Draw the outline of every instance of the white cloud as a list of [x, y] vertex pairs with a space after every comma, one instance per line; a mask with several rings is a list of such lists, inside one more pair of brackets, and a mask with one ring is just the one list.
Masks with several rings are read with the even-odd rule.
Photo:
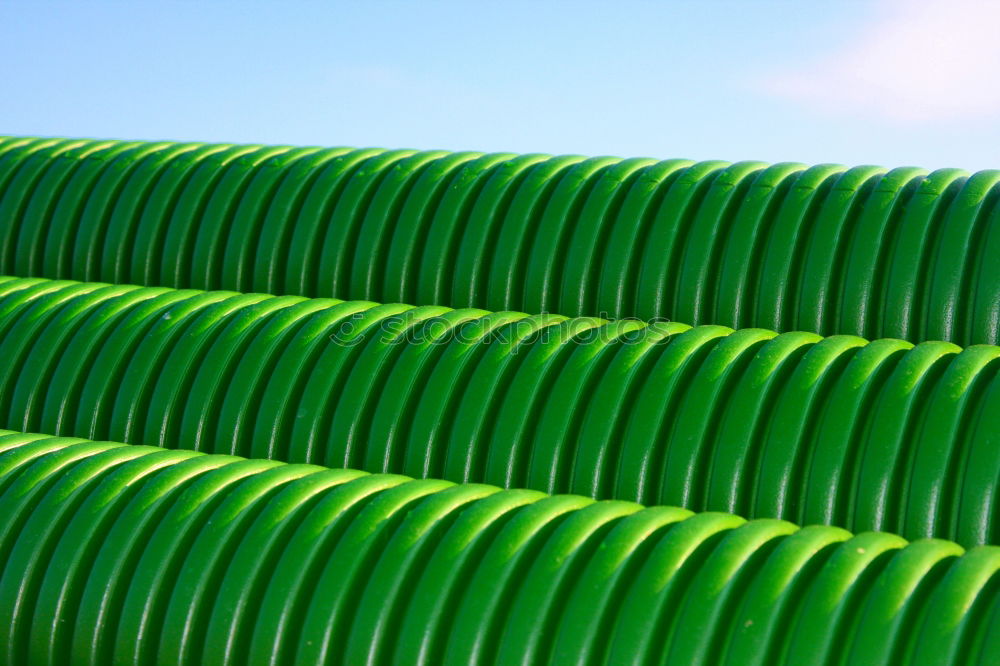
[[761, 82], [768, 92], [785, 98], [834, 111], [855, 113], [911, 124], [979, 117], [1000, 113], [1000, 3], [996, 0], [884, 0], [876, 19], [836, 51], [772, 74]]

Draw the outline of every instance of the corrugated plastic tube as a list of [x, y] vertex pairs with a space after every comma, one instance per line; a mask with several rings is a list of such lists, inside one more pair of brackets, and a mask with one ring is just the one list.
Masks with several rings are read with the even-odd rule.
[[1000, 347], [907, 342], [706, 326], [658, 324], [331, 300], [3, 277], [0, 287], [0, 388], [0, 426], [20, 430], [437, 478], [737, 513], [744, 516], [837, 525], [853, 531], [886, 530], [909, 538], [942, 537], [970, 546], [1000, 541], [997, 513], [1000, 470]]
[[992, 664], [1000, 649], [1000, 547], [982, 546], [968, 550], [944, 540], [908, 541], [887, 533], [852, 534], [842, 529], [711, 513], [473, 485], [136, 446], [0, 432], [0, 581], [0, 649], [7, 664], [184, 664], [543, 663], [799, 664], [832, 663]]
[[920, 170], [826, 165], [702, 162], [432, 151], [253, 146], [14, 138], [0, 138], [0, 273], [188, 288], [233, 290], [617, 318], [664, 318], [691, 323], [949, 342], [963, 345], [1000, 342], [1000, 171]]

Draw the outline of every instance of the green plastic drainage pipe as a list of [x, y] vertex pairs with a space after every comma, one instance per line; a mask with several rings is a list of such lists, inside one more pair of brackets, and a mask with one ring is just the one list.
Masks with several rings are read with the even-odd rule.
[[880, 529], [910, 537], [949, 537], [967, 546], [1000, 542], [997, 492], [1000, 475], [1000, 347], [908, 342], [745, 329], [623, 322], [427, 307], [0, 277], [0, 394], [0, 427], [246, 456], [586, 495], [839, 526], [856, 531]]
[[612, 317], [665, 318], [692, 323], [953, 342], [963, 345], [1000, 342], [1000, 173], [819, 165], [669, 161], [562, 156], [429, 152], [10, 138], [0, 138], [0, 273], [165, 286], [232, 290]]
[[0, 445], [0, 649], [5, 663], [43, 665], [170, 664], [466, 664], [553, 663], [790, 664], [825, 663], [992, 664], [1000, 650], [1000, 547], [982, 546], [966, 552], [957, 544], [933, 539], [913, 542], [885, 533], [852, 534], [836, 527], [804, 527], [777, 520], [747, 521], [732, 515], [514, 490], [197, 453], [2, 432]]

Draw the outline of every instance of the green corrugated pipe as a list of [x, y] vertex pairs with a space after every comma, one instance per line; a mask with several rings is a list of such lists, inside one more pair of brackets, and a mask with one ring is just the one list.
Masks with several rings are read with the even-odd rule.
[[0, 617], [0, 649], [6, 664], [61, 665], [154, 664], [570, 663], [773, 664], [839, 663], [992, 664], [1000, 650], [1000, 547], [984, 546], [965, 551], [955, 543], [931, 539], [908, 543], [901, 537], [768, 520], [745, 521], [737, 516], [540, 493], [231, 457], [2, 432], [0, 438]]
[[9, 138], [0, 141], [0, 273], [165, 286], [246, 291], [611, 317], [664, 318], [693, 323], [926, 340], [997, 344], [1000, 340], [1000, 171], [921, 170], [819, 165], [669, 161], [527, 155], [306, 148]]
[[744, 329], [625, 322], [287, 297], [7, 278], [0, 281], [0, 359], [0, 427], [318, 464], [662, 504], [866, 530], [883, 529], [911, 538], [933, 536], [954, 539], [967, 546], [1000, 541], [996, 494], [1000, 475], [1000, 347], [908, 342]]

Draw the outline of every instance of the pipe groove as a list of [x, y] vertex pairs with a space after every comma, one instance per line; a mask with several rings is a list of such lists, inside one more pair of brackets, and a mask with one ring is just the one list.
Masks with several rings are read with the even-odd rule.
[[254, 290], [305, 296], [447, 305], [491, 310], [554, 311], [569, 316], [681, 320], [693, 323], [911, 340], [941, 340], [963, 345], [1000, 343], [1000, 283], [994, 250], [1000, 239], [1000, 173], [820, 165], [669, 161], [618, 158], [278, 147], [8, 138], [0, 140], [0, 273], [184, 288]]
[[908, 538], [941, 537], [969, 545], [997, 542], [996, 501], [1000, 462], [995, 436], [1000, 364], [997, 347], [879, 340], [706, 326], [700, 327], [433, 307], [84, 283], [20, 278], [0, 281], [0, 355], [9, 360], [0, 370], [0, 426], [158, 446], [501, 485], [741, 514], [900, 533]]

